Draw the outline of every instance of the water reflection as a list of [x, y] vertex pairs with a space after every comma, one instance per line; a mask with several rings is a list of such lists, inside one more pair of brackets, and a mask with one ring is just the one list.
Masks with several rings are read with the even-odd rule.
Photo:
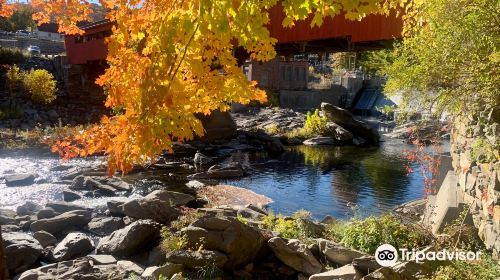
[[[359, 214], [363, 216], [380, 213], [402, 203], [424, 197], [423, 179], [417, 166], [413, 166], [415, 172], [407, 175], [405, 168], [407, 162], [404, 156], [404, 151], [410, 147], [395, 141], [390, 141], [382, 144], [381, 148], [333, 147], [325, 146], [321, 147], [299, 146], [293, 147], [274, 161], [259, 165], [253, 174], [243, 179], [226, 181], [226, 183], [248, 188], [270, 197], [275, 201], [271, 206], [274, 211], [289, 214], [301, 208], [311, 211], [318, 219], [328, 214], [340, 218], [350, 218], [353, 214], [352, 206], [355, 206]], [[248, 154], [247, 163], [264, 162], [268, 160], [264, 154]], [[240, 156], [229, 159], [233, 161], [239, 161]]]

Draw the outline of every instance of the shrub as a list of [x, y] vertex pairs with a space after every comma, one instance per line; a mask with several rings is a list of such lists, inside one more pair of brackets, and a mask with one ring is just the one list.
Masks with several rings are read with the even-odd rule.
[[500, 265], [487, 254], [483, 252], [481, 255], [481, 260], [476, 263], [467, 262], [463, 261], [453, 261], [448, 265], [439, 267], [434, 273], [431, 279], [434, 280], [459, 280], [463, 279], [474, 280], [493, 280], [500, 279]]
[[25, 53], [21, 50], [16, 48], [6, 48], [0, 47], [0, 64], [9, 64], [7, 65], [17, 64], [29, 58], [29, 55]]
[[319, 115], [319, 110], [317, 109], [313, 112], [315, 113], [308, 112], [307, 116], [306, 121], [303, 128], [305, 132], [306, 133], [312, 135], [319, 135], [324, 133], [325, 132], [328, 121], [326, 117], [322, 116]]
[[427, 233], [424, 229], [412, 224], [405, 224], [401, 219], [394, 215], [390, 214], [377, 217], [369, 217], [363, 220], [355, 218], [344, 224], [333, 224], [328, 226], [327, 233], [327, 238], [340, 242], [349, 247], [373, 254], [380, 244], [390, 244], [398, 248], [418, 248], [429, 243], [429, 238]]
[[6, 80], [7, 88], [11, 94], [12, 95], [17, 90], [21, 88], [23, 79], [23, 73], [16, 64], [8, 67], [6, 74]]
[[188, 246], [188, 241], [186, 236], [180, 233], [176, 233], [171, 231], [167, 228], [163, 228], [161, 232], [162, 242], [162, 248], [164, 252], [168, 254], [170, 252], [177, 250], [186, 249]]
[[224, 271], [216, 266], [214, 263], [198, 268], [196, 272], [195, 279], [215, 279], [220, 278], [224, 276]]
[[299, 129], [295, 129], [288, 133], [287, 136], [289, 138], [309, 138], [324, 134], [326, 130], [328, 122], [327, 118], [323, 116], [320, 116], [318, 108], [313, 112], [315, 113], [308, 112], [306, 120], [303, 127]]
[[32, 101], [36, 103], [45, 104], [49, 104], [53, 102], [56, 98], [56, 82], [54, 79], [53, 75], [46, 70], [40, 69], [32, 70], [25, 74], [23, 80], [23, 86], [26, 91], [29, 95]]
[[19, 108], [0, 108], [0, 120], [12, 119], [21, 118], [23, 115], [23, 111]]
[[310, 213], [303, 210], [299, 210], [290, 217], [285, 217], [281, 215], [274, 215], [270, 213], [262, 220], [264, 228], [279, 233], [281, 237], [288, 238], [300, 239], [306, 242], [309, 238], [318, 237], [312, 235], [312, 234], [305, 225], [302, 221], [302, 219], [306, 219], [310, 217]]

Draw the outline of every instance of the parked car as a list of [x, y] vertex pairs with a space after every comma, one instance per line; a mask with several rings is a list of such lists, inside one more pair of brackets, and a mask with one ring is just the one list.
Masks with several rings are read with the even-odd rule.
[[27, 37], [30, 36], [30, 32], [25, 30], [19, 30], [14, 33], [18, 36], [23, 36]]
[[32, 55], [40, 55], [41, 53], [41, 51], [39, 47], [37, 46], [30, 45], [27, 49], [28, 52]]

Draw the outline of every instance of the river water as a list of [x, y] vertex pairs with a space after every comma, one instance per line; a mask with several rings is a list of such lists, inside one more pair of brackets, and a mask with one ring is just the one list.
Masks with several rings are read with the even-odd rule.
[[[268, 206], [276, 213], [290, 214], [300, 209], [309, 210], [318, 220], [327, 215], [345, 219], [357, 214], [362, 216], [375, 215], [406, 202], [424, 197], [424, 180], [418, 166], [413, 165], [414, 172], [408, 175], [405, 168], [407, 164], [404, 153], [413, 147], [404, 144], [399, 140], [389, 140], [377, 148], [362, 148], [350, 146], [338, 147], [315, 147], [301, 146], [289, 147], [283, 155], [271, 158], [263, 153], [236, 152], [227, 161], [237, 161], [250, 167], [250, 175], [236, 180], [225, 180], [220, 183], [243, 187], [269, 197], [274, 201]], [[14, 151], [0, 151], [0, 207], [13, 209], [28, 200], [42, 204], [52, 200], [61, 200], [63, 185], [58, 178], [68, 170], [53, 170], [63, 164], [71, 168], [91, 168], [103, 170], [104, 159], [100, 157], [72, 160], [65, 163], [49, 151], [30, 150]], [[181, 180], [188, 172], [173, 168], [164, 170], [148, 171], [127, 175], [125, 180], [135, 185], [135, 190], [133, 196], [146, 193], [145, 188], [166, 188], [177, 191], [186, 181]], [[22, 187], [6, 187], [2, 177], [13, 173], [36, 173], [38, 176], [34, 185]], [[110, 199], [126, 199], [113, 197], [112, 198], [86, 199], [75, 202], [93, 207], [103, 205]]]

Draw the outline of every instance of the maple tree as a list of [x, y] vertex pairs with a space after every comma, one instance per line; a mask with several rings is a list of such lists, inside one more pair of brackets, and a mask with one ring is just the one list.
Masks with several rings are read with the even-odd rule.
[[[285, 0], [280, 2], [272, 0], [100, 0], [100, 4], [108, 10], [107, 19], [115, 22], [111, 36], [107, 39], [109, 67], [97, 81], [107, 92], [106, 106], [120, 109], [120, 114], [104, 117], [100, 123], [71, 138], [60, 141], [53, 149], [66, 157], [83, 156], [103, 152], [107, 153], [109, 172], [130, 170], [134, 164], [147, 164], [154, 160], [159, 152], [170, 151], [173, 142], [193, 139], [194, 135], [203, 135], [203, 127], [194, 114], [209, 114], [214, 110], [227, 110], [231, 102], [247, 103], [254, 99], [265, 103], [266, 97], [265, 92], [255, 87], [255, 83], [247, 81], [239, 67], [234, 54], [235, 47], [243, 47], [254, 60], [265, 61], [272, 59], [276, 54], [274, 47], [276, 40], [271, 37], [266, 26], [270, 21], [268, 9], [280, 3], [285, 13], [284, 26], [293, 26], [296, 20], [311, 19], [311, 26], [321, 25], [324, 17], [342, 14], [347, 18], [355, 20], [374, 13], [388, 14], [391, 8], [408, 6], [409, 0]], [[90, 0], [32, 0], [31, 4], [37, 12], [33, 17], [40, 24], [51, 20], [58, 23], [61, 31], [71, 34], [82, 33], [76, 23], [89, 19], [92, 12]], [[7, 15], [11, 6], [2, 2], [2, 8]]]

